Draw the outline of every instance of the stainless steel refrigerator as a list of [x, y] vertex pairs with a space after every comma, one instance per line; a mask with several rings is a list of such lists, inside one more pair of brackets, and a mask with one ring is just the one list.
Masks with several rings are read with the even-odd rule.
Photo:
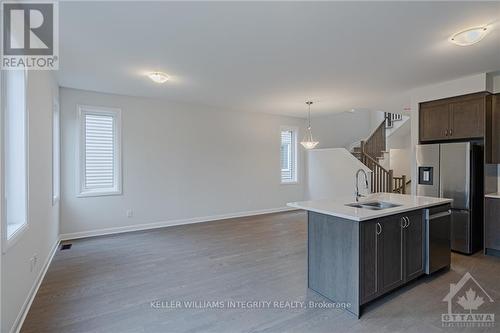
[[448, 198], [453, 199], [451, 221], [451, 250], [467, 254], [471, 254], [482, 249], [483, 245], [483, 199], [484, 195], [483, 184], [483, 148], [480, 143], [466, 142], [455, 143], [420, 145], [416, 146], [416, 156], [418, 177], [417, 190], [417, 195]]

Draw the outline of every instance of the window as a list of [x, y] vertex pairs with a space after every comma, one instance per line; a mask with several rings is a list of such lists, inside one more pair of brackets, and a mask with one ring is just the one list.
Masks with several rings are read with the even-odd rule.
[[4, 163], [4, 204], [5, 210], [3, 218], [3, 222], [6, 227], [6, 241], [11, 240], [23, 230], [27, 227], [28, 215], [27, 211], [28, 203], [28, 164], [27, 166], [28, 152], [27, 137], [28, 133], [27, 126], [26, 95], [26, 72], [22, 70], [11, 70], [7, 71], [3, 71], [2, 94], [4, 114], [3, 123], [3, 129], [4, 155], [2, 159]]
[[297, 183], [297, 130], [290, 128], [281, 128], [281, 143], [280, 154], [281, 176], [281, 183]]
[[79, 196], [121, 195], [121, 110], [108, 108], [85, 106], [79, 106], [79, 123], [80, 129], [79, 156]]
[[52, 142], [53, 148], [52, 155], [53, 160], [52, 171], [52, 175], [53, 179], [52, 186], [53, 200], [53, 204], [55, 204], [59, 201], [60, 195], [60, 115], [59, 104], [56, 98], [54, 96], [53, 105], [52, 133]]

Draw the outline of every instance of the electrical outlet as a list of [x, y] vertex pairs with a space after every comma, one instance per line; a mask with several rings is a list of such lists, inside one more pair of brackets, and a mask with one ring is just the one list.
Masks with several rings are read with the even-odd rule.
[[29, 259], [30, 268], [30, 272], [34, 272], [36, 269], [38, 265], [38, 255], [36, 252], [33, 257]]
[[126, 212], [127, 217], [133, 217], [133, 211], [132, 209], [128, 209]]

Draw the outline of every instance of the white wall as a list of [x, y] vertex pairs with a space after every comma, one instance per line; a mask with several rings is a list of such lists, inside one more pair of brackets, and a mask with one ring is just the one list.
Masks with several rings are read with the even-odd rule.
[[390, 155], [390, 161], [389, 168], [394, 170], [394, 176], [401, 177], [402, 175], [406, 175], [408, 181], [411, 176], [411, 150], [409, 147], [404, 149], [390, 149], [389, 153]]
[[385, 116], [384, 112], [380, 111], [374, 111], [369, 113], [370, 115], [370, 134], [379, 126], [383, 120], [384, 122]]
[[[27, 104], [29, 124], [29, 196], [28, 229], [20, 236], [19, 240], [2, 255], [1, 300], [2, 317], [1, 332], [10, 332], [16, 326], [33, 290], [36, 286], [42, 270], [58, 240], [59, 229], [59, 204], [52, 205], [52, 111], [53, 97], [58, 98], [58, 88], [52, 73], [48, 71], [29, 71], [28, 78], [28, 85]], [[36, 254], [38, 258], [38, 263], [32, 272], [30, 270], [30, 259]]]
[[[355, 175], [358, 169], [362, 169], [367, 172], [369, 184], [370, 184], [370, 169], [363, 164], [344, 148], [336, 148], [332, 149], [316, 149], [307, 152], [307, 158], [308, 186], [306, 196], [307, 200], [313, 200], [350, 197], [354, 200], [355, 186]], [[361, 174], [360, 185], [360, 193], [365, 194], [370, 193], [363, 188], [363, 177]]]
[[[183, 104], [177, 104], [159, 100], [122, 96], [61, 88], [62, 138], [62, 185], [61, 232], [64, 238], [120, 230], [125, 227], [160, 223], [173, 224], [188, 220], [237, 213], [258, 211], [285, 207], [287, 202], [301, 200], [304, 195], [304, 166], [302, 149], [299, 144], [299, 185], [280, 185], [280, 125], [304, 127], [305, 119], [276, 116], [260, 113], [244, 113]], [[77, 169], [75, 151], [77, 141], [76, 126], [77, 104], [122, 108], [123, 195], [117, 196], [76, 198], [75, 175]], [[133, 209], [133, 217], [127, 218], [126, 209]]]
[[[412, 179], [417, 179], [416, 174], [415, 147], [418, 143], [418, 135], [419, 121], [418, 117], [419, 103], [444, 98], [478, 92], [485, 91], [487, 87], [487, 79], [485, 73], [473, 75], [454, 80], [417, 88], [411, 91], [411, 119], [412, 167]], [[416, 189], [416, 182], [412, 182], [412, 193], [415, 193]]]
[[398, 128], [395, 132], [390, 133], [390, 135], [387, 139], [387, 150], [394, 149], [409, 149], [411, 146], [411, 121], [409, 118], [405, 123]]
[[[411, 166], [411, 156], [412, 152], [411, 141], [411, 119], [409, 119], [387, 138], [387, 149], [389, 152], [389, 164], [388, 168], [394, 170], [394, 176], [399, 176], [406, 175], [407, 179], [408, 180], [412, 179]], [[407, 190], [411, 190], [411, 186], [410, 188]]]
[[312, 130], [315, 139], [319, 141], [318, 149], [325, 148], [334, 148], [347, 147], [354, 142], [362, 140], [368, 137], [371, 133], [371, 111], [356, 111], [354, 112], [347, 112], [337, 113], [330, 115], [320, 116], [312, 118]]

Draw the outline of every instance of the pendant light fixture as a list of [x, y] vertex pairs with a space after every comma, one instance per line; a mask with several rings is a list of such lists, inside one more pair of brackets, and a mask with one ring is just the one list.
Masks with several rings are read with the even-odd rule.
[[302, 141], [300, 142], [302, 146], [306, 149], [314, 149], [319, 143], [318, 141], [314, 141], [312, 134], [311, 127], [311, 117], [310, 119], [311, 105], [314, 103], [311, 101], [305, 101], [308, 106], [308, 127], [306, 131], [306, 133]]

